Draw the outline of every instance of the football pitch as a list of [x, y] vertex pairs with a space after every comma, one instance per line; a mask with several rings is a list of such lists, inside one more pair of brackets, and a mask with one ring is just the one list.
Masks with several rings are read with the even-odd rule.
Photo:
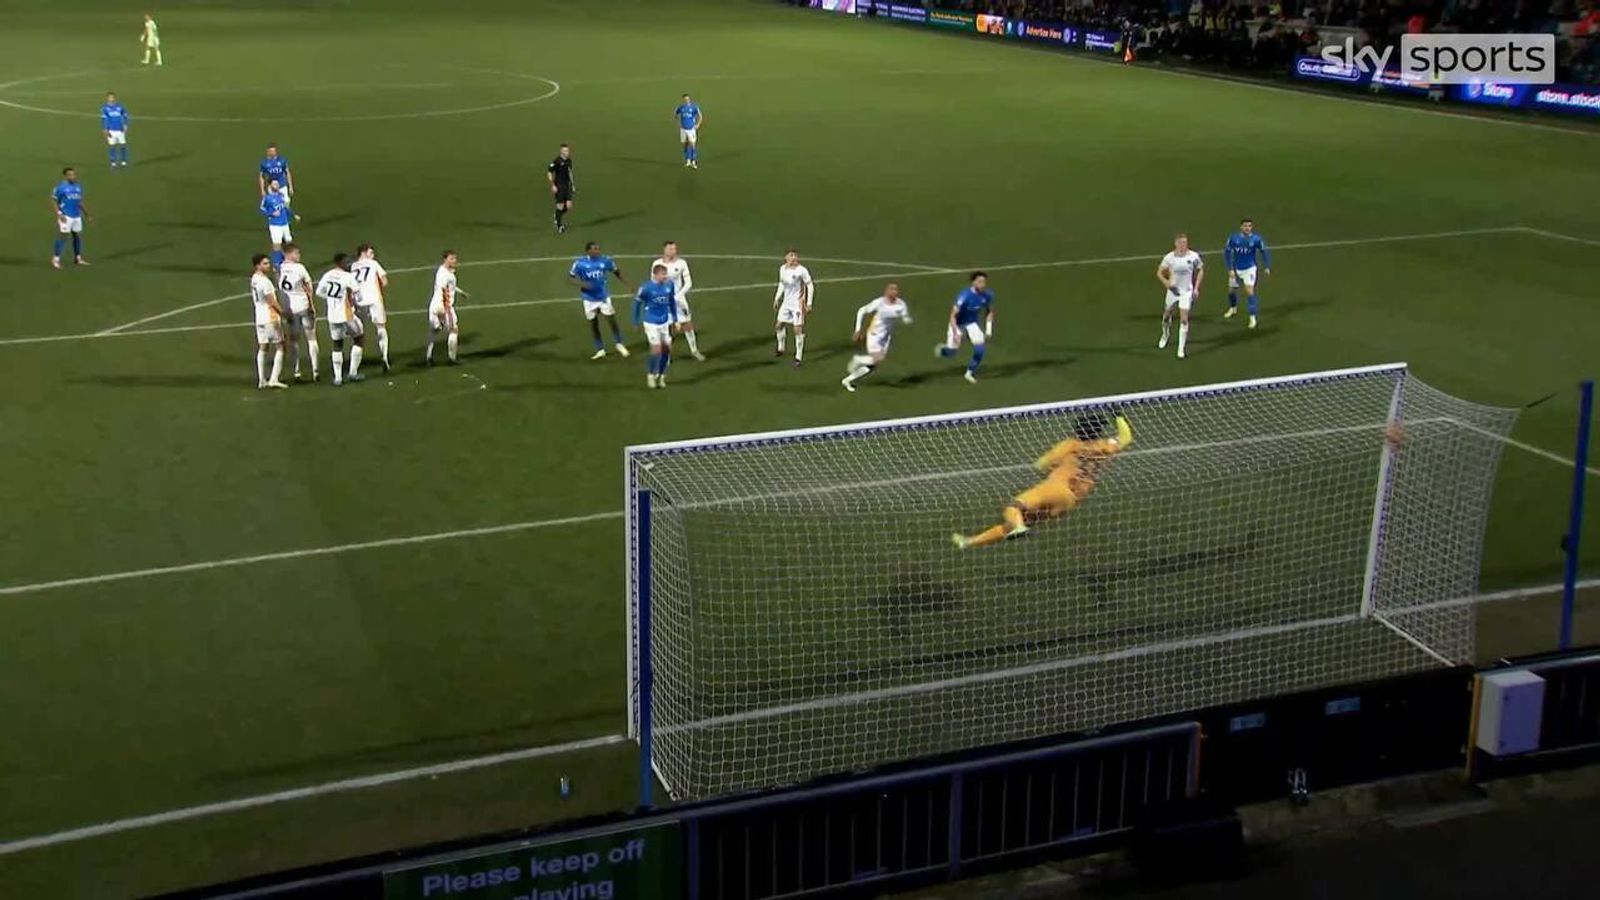
[[[1600, 371], [1592, 263], [1600, 249], [1600, 130], [1451, 115], [1165, 72], [748, 2], [342, 2], [158, 9], [166, 66], [138, 66], [140, 6], [103, 0], [47, 9], [0, 0], [0, 274], [0, 528], [0, 896], [131, 895], [629, 805], [636, 762], [625, 732], [622, 448], [630, 444], [1029, 403], [1403, 360], [1426, 382], [1474, 402], [1529, 408], [1502, 463], [1484, 553], [1486, 591], [1558, 580], [1579, 379]], [[389, 268], [393, 373], [381, 374], [369, 345], [366, 383], [256, 392], [247, 280], [251, 254], [267, 250], [254, 173], [269, 141], [292, 161], [307, 267], [371, 241]], [[600, 240], [634, 286], [669, 237], [692, 263], [703, 363], [678, 354], [667, 391], [646, 391], [642, 340], [630, 330], [634, 358], [591, 361], [588, 332], [565, 271], [586, 240]], [[1182, 229], [1213, 266], [1185, 361], [1155, 349], [1161, 305], [1154, 267]], [[977, 386], [932, 353], [950, 300], [978, 266], [991, 272], [997, 327]], [[918, 320], [855, 395], [840, 389], [855, 310], [897, 278]], [[1221, 240], [1248, 214], [1276, 251], [1258, 330], [1222, 317]], [[773, 359], [770, 299], [782, 252], [793, 245], [819, 282], [804, 367]], [[445, 247], [461, 254], [462, 366], [421, 367], [430, 274]], [[78, 166], [90, 213], [83, 268], [50, 269], [50, 190], [67, 164]], [[1484, 614], [1485, 653], [1547, 648], [1556, 628], [1548, 607], [1529, 600]], [[554, 234], [543, 168], [562, 141], [571, 142], [579, 191], [569, 234]], [[130, 108], [130, 167], [110, 171], [96, 113], [107, 89]], [[672, 110], [686, 91], [705, 109], [698, 170], [683, 169]], [[1585, 575], [1600, 575], [1600, 516], [1588, 516]]]

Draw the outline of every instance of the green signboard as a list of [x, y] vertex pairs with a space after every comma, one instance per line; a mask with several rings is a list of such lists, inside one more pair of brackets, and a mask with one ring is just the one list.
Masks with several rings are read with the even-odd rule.
[[682, 896], [680, 831], [678, 823], [671, 822], [574, 838], [462, 855], [384, 872], [385, 900], [614, 900], [675, 900]]

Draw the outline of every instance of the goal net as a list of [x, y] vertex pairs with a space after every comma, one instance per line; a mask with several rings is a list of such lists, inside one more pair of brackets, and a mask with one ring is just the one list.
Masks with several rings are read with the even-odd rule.
[[[1454, 600], [1475, 594], [1492, 481], [1516, 412], [1468, 403], [1426, 386], [1399, 364], [989, 411], [628, 448], [630, 713], [658, 777], [676, 798], [697, 798], [788, 783], [930, 754], [1101, 726], [1257, 697], [1465, 662], [1473, 654], [1473, 609]], [[1121, 414], [1131, 424], [1135, 442], [1105, 465], [1091, 494], [1064, 516], [1036, 523], [1025, 538], [959, 551], [950, 537], [995, 525], [1009, 499], [1040, 480], [1032, 461], [1083, 423]]]

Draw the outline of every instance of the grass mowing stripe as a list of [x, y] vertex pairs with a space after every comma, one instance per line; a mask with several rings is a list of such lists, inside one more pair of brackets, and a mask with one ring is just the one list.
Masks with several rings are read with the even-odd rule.
[[123, 832], [204, 817], [246, 810], [284, 802], [383, 786], [403, 782], [564, 754], [595, 750], [629, 741], [625, 735], [607, 735], [557, 744], [540, 746], [331, 782], [267, 794], [245, 797], [122, 819], [46, 834], [16, 839], [0, 843], [1, 856]]

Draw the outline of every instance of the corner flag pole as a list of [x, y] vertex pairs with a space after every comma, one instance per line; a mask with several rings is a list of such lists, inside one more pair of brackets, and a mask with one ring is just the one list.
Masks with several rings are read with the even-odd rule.
[[1588, 455], [1591, 432], [1595, 382], [1591, 379], [1580, 383], [1580, 408], [1568, 529], [1564, 537], [1565, 564], [1558, 648], [1563, 651], [1569, 649], [1572, 636], [1585, 490], [1588, 473]]

